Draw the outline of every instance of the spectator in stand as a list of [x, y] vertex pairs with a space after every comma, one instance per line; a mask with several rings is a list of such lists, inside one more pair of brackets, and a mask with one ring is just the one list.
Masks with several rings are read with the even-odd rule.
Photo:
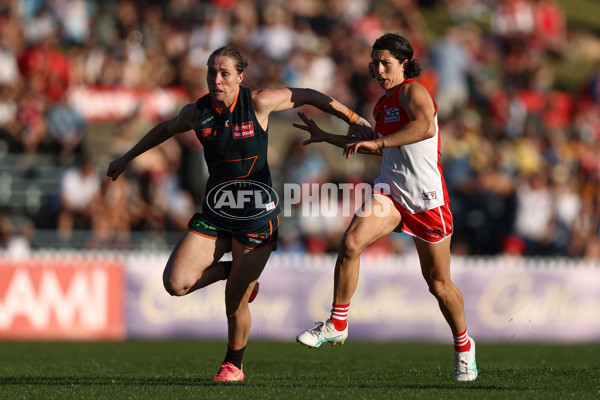
[[577, 190], [579, 185], [578, 180], [572, 178], [573, 175], [566, 165], [559, 165], [552, 168], [551, 183], [551, 188], [554, 206], [553, 211], [555, 218], [555, 227], [552, 238], [552, 242], [554, 254], [564, 256], [568, 255], [568, 248], [569, 244], [572, 240], [572, 229], [578, 216], [581, 211], [581, 197]]
[[[23, 7], [18, 9], [20, 10], [22, 19], [22, 28], [24, 39], [28, 46], [34, 46], [43, 41], [48, 37], [54, 34], [58, 28], [58, 24], [49, 7], [45, 1], [30, 1], [28, 2], [23, 2]], [[39, 68], [44, 68], [44, 65], [40, 65]]]
[[133, 247], [131, 236], [132, 227], [138, 224], [139, 220], [143, 218], [144, 211], [140, 201], [136, 200], [130, 182], [124, 179], [112, 184], [109, 179], [105, 179], [101, 185], [98, 195], [93, 198], [90, 204], [92, 236], [86, 244], [86, 249], [128, 249]]
[[39, 40], [40, 42], [26, 50], [19, 61], [24, 79], [37, 81], [39, 87], [39, 91], [45, 95], [51, 103], [61, 100], [70, 84], [70, 74], [71, 68], [70, 61], [64, 53], [58, 49], [59, 37], [56, 29], [49, 32]]
[[73, 163], [73, 158], [82, 154], [83, 141], [85, 136], [87, 125], [77, 109], [68, 102], [67, 96], [65, 93], [60, 101], [49, 108], [46, 115], [49, 138], [52, 140], [51, 147], [51, 151], [59, 155], [61, 164], [65, 165], [69, 165]]
[[64, 42], [69, 45], [82, 45], [87, 41], [90, 35], [90, 12], [92, 8], [88, 4], [86, 0], [69, 0], [71, 1], [64, 2], [56, 7], [55, 12], [63, 28], [62, 35]]
[[0, 214], [0, 248], [3, 253], [13, 258], [29, 257], [31, 250], [31, 240], [35, 232], [35, 224], [30, 220], [14, 221], [7, 215]]
[[78, 164], [67, 169], [61, 178], [59, 190], [60, 206], [57, 225], [60, 239], [66, 242], [70, 240], [74, 229], [84, 229], [88, 230], [91, 228], [92, 214], [91, 204], [94, 199], [99, 193], [101, 184], [99, 175], [95, 165], [89, 157], [84, 157]]
[[500, 92], [503, 85], [503, 66], [501, 60], [501, 55], [496, 42], [487, 38], [481, 38], [479, 50], [475, 53], [478, 60], [478, 69], [474, 71], [471, 84], [472, 92], [470, 95], [472, 102], [477, 106], [481, 106], [486, 107], [490, 105], [490, 100], [493, 95]]
[[561, 7], [557, 4], [556, 0], [532, 0], [532, 10], [534, 18], [534, 40], [536, 46], [540, 46], [543, 51], [553, 56], [561, 56], [564, 52], [567, 41], [566, 36], [566, 24], [564, 12]]
[[269, 59], [275, 62], [283, 62], [291, 55], [295, 48], [296, 44], [295, 34], [290, 16], [286, 13], [282, 5], [273, 3], [266, 6], [262, 13], [263, 23], [252, 36], [249, 43], [253, 49], [260, 51]]
[[28, 82], [19, 100], [17, 111], [17, 120], [20, 126], [20, 140], [26, 153], [46, 152], [48, 148], [47, 131], [47, 125], [45, 117], [45, 112], [47, 105], [47, 98], [40, 90], [40, 81], [39, 77], [35, 77]]
[[465, 27], [453, 26], [448, 29], [445, 34], [434, 46], [431, 52], [431, 56], [432, 60], [431, 65], [437, 72], [438, 80], [437, 90], [435, 94], [438, 105], [438, 113], [440, 120], [444, 120], [452, 116], [458, 111], [464, 109], [467, 104], [469, 97], [469, 78], [476, 68], [476, 61], [471, 55], [464, 41], [464, 33]]
[[426, 21], [422, 12], [423, 9], [417, 0], [389, 0], [384, 3], [380, 3], [378, 11], [383, 20], [384, 26], [387, 31], [391, 31], [396, 30], [404, 32], [412, 38], [413, 49], [417, 58], [425, 60], [429, 49], [427, 45], [427, 28]]
[[597, 250], [598, 243], [600, 236], [600, 208], [597, 194], [591, 193], [591, 190], [583, 193], [581, 204], [580, 212], [571, 225], [571, 232], [572, 238], [569, 243], [568, 254], [572, 256], [600, 260], [600, 255]]
[[336, 80], [336, 66], [333, 60], [328, 55], [328, 50], [331, 45], [328, 40], [319, 38], [315, 36], [308, 36], [299, 40], [298, 49], [288, 64], [286, 84], [292, 87], [313, 87], [317, 90], [329, 93]]
[[15, 32], [17, 29], [15, 21], [8, 20], [4, 17], [0, 17], [0, 64], [3, 68], [0, 68], [0, 86], [11, 86], [15, 85], [19, 82], [21, 75], [18, 64], [17, 53], [19, 50], [19, 39]]
[[21, 129], [17, 121], [17, 111], [18, 109], [15, 96], [14, 97], [15, 87], [0, 85], [0, 154], [23, 152], [22, 142], [20, 138]]
[[525, 242], [527, 255], [551, 254], [552, 233], [554, 230], [555, 216], [554, 211], [554, 201], [549, 184], [549, 177], [546, 171], [542, 170], [528, 177], [524, 177], [517, 188], [517, 211], [515, 225], [515, 231]]
[[498, 0], [491, 14], [491, 31], [503, 40], [506, 41], [520, 40], [524, 38], [528, 38], [534, 31], [534, 19], [533, 12], [528, 0]]
[[525, 128], [528, 112], [525, 102], [521, 98], [517, 89], [510, 84], [505, 90], [499, 90], [489, 97], [490, 111], [490, 120], [494, 127], [498, 129], [503, 137], [507, 139], [516, 139], [522, 136]]
[[202, 15], [200, 23], [193, 27], [190, 34], [189, 44], [191, 51], [202, 51], [198, 58], [202, 58], [206, 59], [206, 55], [210, 55], [210, 49], [219, 48], [229, 43], [230, 35], [229, 14], [225, 11], [209, 6], [202, 8]]
[[463, 254], [475, 253], [482, 254], [494, 254], [500, 251], [498, 238], [503, 238], [510, 232], [514, 221], [514, 184], [511, 169], [506, 167], [505, 157], [510, 151], [504, 146], [495, 146], [483, 133], [483, 122], [475, 112], [465, 112], [461, 115], [445, 124], [441, 128], [445, 134], [445, 149], [443, 157], [444, 173], [453, 206], [453, 212], [463, 217], [454, 219], [453, 252]]

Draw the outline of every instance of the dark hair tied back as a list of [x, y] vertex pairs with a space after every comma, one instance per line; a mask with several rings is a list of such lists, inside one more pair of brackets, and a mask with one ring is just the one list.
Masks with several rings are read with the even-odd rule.
[[223, 47], [219, 48], [212, 53], [209, 58], [209, 61], [216, 56], [220, 55], [225, 56], [232, 59], [234, 62], [237, 73], [243, 73], [248, 65], [248, 62], [239, 51], [234, 46], [228, 45]]
[[409, 61], [408, 61], [405, 67], [404, 72], [404, 76], [407, 78], [413, 78], [419, 76], [421, 72], [421, 68], [419, 63], [415, 60], [413, 59]]
[[411, 58], [413, 58], [414, 51], [409, 41], [402, 36], [392, 33], [386, 33], [375, 41], [373, 46], [373, 50], [387, 50], [397, 59], [401, 62], [408, 60], [407, 64], [404, 70], [404, 76], [407, 78], [413, 78], [419, 76], [421, 72], [421, 68], [418, 62]]

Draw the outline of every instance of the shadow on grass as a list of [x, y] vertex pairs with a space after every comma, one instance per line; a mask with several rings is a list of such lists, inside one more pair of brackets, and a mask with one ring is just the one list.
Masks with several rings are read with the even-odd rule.
[[24, 385], [55, 386], [69, 385], [94, 386], [112, 385], [119, 386], [193, 386], [213, 384], [212, 380], [189, 377], [132, 377], [114, 376], [106, 375], [108, 376], [88, 377], [68, 377], [62, 376], [58, 377], [48, 376], [42, 376], [34, 377], [28, 376], [0, 377], [0, 386]]
[[[341, 389], [372, 390], [390, 389], [401, 390], [470, 390], [477, 391], [481, 390], [512, 391], [529, 390], [529, 388], [508, 387], [493, 385], [479, 385], [475, 383], [471, 383], [451, 382], [447, 384], [425, 384], [405, 383], [367, 384], [357, 383], [353, 384], [327, 384], [315, 385], [314, 383], [306, 384], [282, 384], [281, 387], [312, 389]], [[263, 387], [270, 388], [274, 386], [274, 383], [264, 382], [247, 382], [246, 385], [253, 387]]]
[[313, 382], [299, 383], [287, 380], [278, 382], [278, 379], [248, 379], [244, 382], [220, 383], [212, 382], [212, 379], [189, 377], [133, 377], [111, 376], [85, 377], [65, 377], [41, 376], [37, 377], [23, 376], [6, 377], [0, 377], [0, 387], [5, 386], [90, 386], [163, 386], [167, 387], [182, 386], [200, 387], [233, 386], [243, 385], [248, 388], [274, 388], [307, 389], [311, 390], [320, 389], [402, 389], [425, 390], [487, 390], [504, 391], [527, 390], [527, 388], [507, 387], [492, 385], [479, 385], [475, 383], [462, 383], [454, 382], [446, 384], [405, 384], [399, 383], [379, 384], [351, 383], [337, 384], [327, 383], [317, 384]]

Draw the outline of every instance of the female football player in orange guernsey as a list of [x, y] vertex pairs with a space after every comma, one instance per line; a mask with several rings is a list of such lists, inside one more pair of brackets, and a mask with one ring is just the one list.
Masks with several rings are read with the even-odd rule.
[[[164, 270], [163, 283], [168, 293], [174, 296], [183, 296], [220, 280], [226, 279], [225, 306], [228, 325], [228, 344], [226, 356], [214, 380], [227, 382], [244, 380], [242, 360], [251, 324], [251, 316], [248, 304], [256, 294], [258, 280], [272, 251], [276, 249], [279, 205], [266, 202], [258, 205], [254, 202], [222, 212], [216, 199], [209, 193], [219, 193], [229, 188], [228, 195], [234, 195], [241, 186], [271, 188], [271, 177], [267, 160], [268, 126], [270, 113], [294, 108], [308, 104], [342, 119], [350, 124], [352, 130], [369, 123], [337, 101], [315, 90], [286, 88], [252, 90], [242, 85], [247, 62], [238, 50], [229, 45], [214, 51], [208, 59], [207, 82], [209, 93], [195, 102], [185, 105], [175, 118], [159, 123], [125, 154], [110, 163], [106, 174], [116, 180], [134, 158], [177, 134], [193, 129], [203, 145], [205, 157], [210, 175], [208, 180], [202, 213], [196, 213], [191, 219], [185, 232], [175, 247]], [[228, 262], [221, 261], [221, 256], [231, 251], [233, 260]]]
[[[440, 160], [440, 141], [437, 119], [437, 105], [427, 90], [413, 79], [420, 74], [420, 66], [413, 58], [413, 48], [404, 37], [389, 33], [376, 40], [372, 48], [370, 68], [371, 73], [385, 93], [376, 104], [373, 114], [376, 123], [375, 130], [366, 135], [334, 135], [322, 130], [304, 114], [299, 114], [304, 123], [295, 126], [310, 133], [310, 138], [304, 143], [325, 142], [342, 147], [347, 158], [358, 152], [382, 156], [381, 174], [375, 181], [374, 195], [367, 199], [346, 230], [335, 266], [333, 307], [329, 318], [297, 336], [297, 341], [307, 346], [315, 348], [326, 342], [343, 344], [348, 335], [347, 319], [351, 298], [358, 283], [360, 254], [364, 248], [378, 239], [394, 231], [402, 231], [412, 236], [418, 253], [422, 272], [430, 291], [438, 301], [441, 311], [453, 334], [455, 351], [455, 380], [460, 381], [476, 380], [475, 342], [468, 336], [462, 294], [452, 281], [450, 274], [450, 239], [453, 229], [453, 221]], [[388, 211], [383, 216], [380, 210]]]

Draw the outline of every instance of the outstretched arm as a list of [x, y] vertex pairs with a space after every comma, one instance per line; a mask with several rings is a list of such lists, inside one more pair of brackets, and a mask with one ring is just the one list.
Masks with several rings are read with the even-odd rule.
[[[291, 124], [297, 128], [305, 131], [310, 134], [310, 138], [302, 143], [305, 145], [312, 143], [325, 142], [341, 148], [345, 148], [351, 143], [355, 141], [355, 139], [351, 139], [346, 135], [338, 135], [327, 132], [321, 129], [313, 120], [309, 118], [303, 113], [299, 112], [298, 114], [304, 123], [304, 125], [295, 123]], [[359, 152], [368, 154], [381, 155], [382, 151], [373, 151], [362, 149]]]
[[280, 88], [278, 89], [261, 89], [253, 92], [253, 104], [257, 118], [263, 127], [267, 126], [268, 117], [271, 112], [287, 110], [300, 107], [304, 105], [311, 105], [323, 111], [339, 118], [351, 125], [355, 124], [366, 126], [370, 126], [366, 120], [355, 113], [346, 106], [333, 98], [313, 89], [289, 88]]
[[141, 140], [122, 156], [114, 160], [109, 164], [106, 175], [111, 177], [114, 182], [118, 178], [120, 174], [124, 172], [130, 162], [139, 155], [156, 146], [162, 143], [176, 134], [193, 129], [194, 123], [195, 107], [195, 103], [190, 103], [183, 107], [179, 114], [173, 119], [161, 122], [151, 129]]

